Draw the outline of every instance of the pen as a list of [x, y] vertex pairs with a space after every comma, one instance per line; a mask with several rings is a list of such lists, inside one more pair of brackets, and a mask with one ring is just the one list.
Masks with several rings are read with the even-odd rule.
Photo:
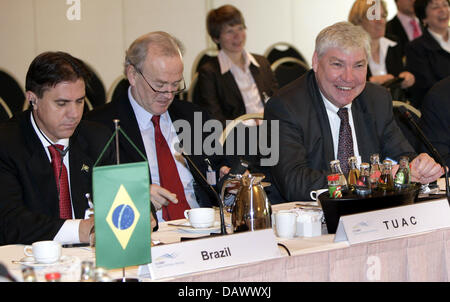
[[81, 247], [88, 247], [91, 245], [88, 243], [80, 243], [76, 244], [63, 244], [62, 247], [65, 248]]

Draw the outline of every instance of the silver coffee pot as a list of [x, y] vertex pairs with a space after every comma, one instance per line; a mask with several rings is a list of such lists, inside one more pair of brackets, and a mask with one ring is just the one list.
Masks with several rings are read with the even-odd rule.
[[223, 203], [225, 190], [228, 184], [232, 183], [235, 185], [239, 185], [234, 203], [230, 206], [223, 205], [228, 211], [232, 213], [232, 222], [233, 232], [253, 231], [272, 227], [271, 217], [272, 211], [271, 206], [261, 181], [265, 178], [265, 175], [260, 173], [254, 173], [256, 174], [233, 175], [234, 178], [231, 178], [225, 181], [221, 193], [221, 199]]

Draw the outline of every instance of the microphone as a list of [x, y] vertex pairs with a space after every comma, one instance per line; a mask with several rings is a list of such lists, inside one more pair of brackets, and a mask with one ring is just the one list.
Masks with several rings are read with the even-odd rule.
[[187, 154], [185, 154], [183, 150], [180, 150], [181, 155], [185, 158], [194, 169], [196, 173], [204, 183], [204, 185], [210, 189], [215, 197], [219, 205], [221, 225], [221, 235], [227, 235], [224, 216], [223, 204], [219, 195], [214, 189], [208, 182], [204, 176], [200, 171], [197, 166]]
[[400, 107], [397, 107], [400, 113], [406, 117], [410, 124], [416, 131], [418, 133], [419, 137], [424, 144], [426, 145], [427, 149], [431, 152], [433, 157], [436, 161], [438, 163], [443, 167], [444, 167], [444, 174], [446, 186], [446, 195], [449, 202], [450, 204], [450, 190], [449, 186], [448, 173], [446, 168], [445, 167], [445, 163], [439, 153], [427, 138], [423, 132], [414, 120], [409, 111], [403, 106], [398, 106]]

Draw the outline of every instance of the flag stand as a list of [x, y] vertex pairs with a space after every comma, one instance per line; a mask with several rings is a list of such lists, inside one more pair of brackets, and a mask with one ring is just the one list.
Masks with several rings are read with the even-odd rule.
[[[119, 124], [120, 120], [116, 119], [113, 120], [113, 121], [115, 125], [116, 136], [115, 137], [116, 158], [116, 164], [119, 165], [120, 163], [119, 144], [119, 131], [118, 131], [120, 127]], [[139, 282], [139, 279], [135, 278], [126, 278], [125, 266], [122, 269], [122, 278], [118, 278], [113, 280], [115, 282]]]

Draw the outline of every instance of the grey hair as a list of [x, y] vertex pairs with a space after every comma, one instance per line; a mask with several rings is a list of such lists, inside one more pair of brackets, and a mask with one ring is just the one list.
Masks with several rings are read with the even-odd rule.
[[179, 55], [181, 58], [184, 51], [184, 47], [178, 39], [167, 33], [162, 31], [158, 31], [145, 34], [136, 39], [130, 46], [126, 52], [125, 60], [124, 65], [124, 73], [126, 77], [127, 71], [128, 66], [132, 65], [139, 69], [139, 71], [142, 71], [142, 66], [146, 59], [149, 47], [152, 47], [154, 51], [151, 55], [175, 56]]
[[354, 25], [348, 22], [338, 22], [322, 30], [318, 35], [316, 39], [315, 50], [319, 58], [325, 54], [328, 49], [333, 48], [339, 48], [345, 51], [349, 51], [358, 48], [363, 48], [366, 54], [367, 58], [369, 58], [371, 53], [370, 38], [369, 34], [360, 26]]

